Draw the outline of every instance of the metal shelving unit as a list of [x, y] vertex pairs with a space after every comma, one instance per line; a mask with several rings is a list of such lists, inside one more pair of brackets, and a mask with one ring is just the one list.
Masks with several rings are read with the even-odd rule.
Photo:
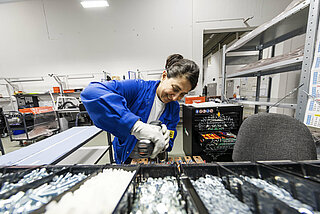
[[256, 77], [258, 72], [261, 76], [266, 75], [281, 73], [289, 71], [300, 70], [302, 66], [303, 57], [302, 56], [291, 59], [289, 59], [277, 62], [272, 64], [268, 64], [263, 66], [245, 70], [233, 74], [227, 75], [227, 78], [249, 77]]
[[307, 26], [309, 5], [316, 1], [305, 0], [295, 7], [283, 12], [271, 20], [258, 27], [226, 49], [226, 52], [235, 51], [261, 50], [291, 38], [295, 36], [303, 34], [306, 32]]
[[[261, 76], [292, 71], [301, 70], [301, 72], [297, 102], [291, 103], [283, 103], [275, 105], [274, 107], [289, 108], [296, 108], [296, 114], [295, 116], [298, 120], [303, 121], [307, 103], [308, 97], [303, 91], [308, 91], [311, 68], [315, 45], [316, 35], [319, 19], [319, 0], [303, 0], [305, 1], [300, 1], [271, 20], [258, 27], [228, 47], [223, 46], [222, 63], [222, 100], [227, 100], [225, 95], [226, 79], [230, 78], [257, 77], [256, 92], [256, 97], [254, 101], [242, 100], [235, 101], [242, 104], [252, 104], [256, 105], [255, 110], [256, 114], [258, 111], [258, 107], [262, 105], [271, 106], [277, 103], [270, 100], [260, 100], [260, 92]], [[261, 66], [251, 68], [247, 65], [248, 69], [243, 70], [230, 74], [226, 74], [226, 67], [229, 61], [228, 57], [232, 52], [251, 51], [259, 51], [259, 60], [262, 60], [262, 50], [272, 46], [273, 58], [275, 45], [279, 43], [302, 34], [306, 34], [305, 47], [304, 45], [303, 55], [286, 58], [283, 59], [274, 63], [268, 63], [268, 59], [263, 61], [267, 61], [266, 65], [261, 62]], [[240, 55], [238, 61], [247, 60]]]
[[266, 106], [270, 106], [283, 108], [287, 108], [296, 109], [297, 105], [296, 103], [297, 99], [288, 99], [283, 102], [278, 103], [280, 99], [272, 98], [260, 98], [259, 101], [254, 100], [250, 99], [244, 100], [233, 100], [234, 103], [237, 103], [245, 105], [253, 105]]
[[0, 97], [0, 102], [10, 102], [11, 101], [11, 97]]

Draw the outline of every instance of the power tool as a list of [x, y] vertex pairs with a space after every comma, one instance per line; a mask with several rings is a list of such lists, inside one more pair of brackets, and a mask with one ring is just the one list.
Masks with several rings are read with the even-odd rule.
[[[134, 148], [129, 157], [133, 159], [145, 158], [149, 158], [151, 155], [154, 149], [154, 143], [149, 140], [145, 139], [141, 139], [143, 140], [138, 140]], [[158, 126], [160, 127], [159, 131], [161, 131], [161, 121], [157, 120], [159, 121], [153, 121], [149, 123], [152, 125]], [[159, 153], [157, 157], [160, 159], [165, 159], [166, 155], [161, 153], [166, 153], [164, 152], [160, 153]]]

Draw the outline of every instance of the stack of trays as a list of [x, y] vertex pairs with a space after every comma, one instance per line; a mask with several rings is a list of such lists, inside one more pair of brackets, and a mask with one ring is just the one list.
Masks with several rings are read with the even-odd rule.
[[[55, 206], [61, 204], [67, 198], [74, 195], [86, 185], [102, 174], [107, 171], [118, 182], [107, 181], [98, 185], [116, 185], [121, 179], [116, 172], [121, 171], [131, 172], [126, 182], [122, 182], [122, 188], [116, 188], [118, 197], [112, 206], [104, 204], [101, 209], [109, 213], [251, 213], [315, 213], [320, 211], [320, 163], [316, 161], [308, 162], [273, 162], [239, 163], [183, 164], [159, 165], [155, 164], [131, 165], [79, 166], [57, 166], [12, 168], [0, 168], [0, 181], [1, 185], [0, 194], [0, 212], [19, 213], [42, 213], [55, 211]], [[87, 212], [94, 213], [97, 205], [89, 202], [89, 207]], [[96, 201], [95, 197], [102, 197], [98, 194], [93, 197], [88, 193], [86, 200]], [[114, 191], [104, 191], [105, 198], [109, 195], [115, 197]], [[57, 184], [55, 188], [48, 188], [54, 184]], [[74, 203], [75, 207], [81, 204]], [[61, 180], [65, 182], [58, 185]], [[58, 213], [63, 213], [60, 208]], [[63, 190], [53, 191], [59, 188]], [[38, 177], [33, 176], [38, 173]]]

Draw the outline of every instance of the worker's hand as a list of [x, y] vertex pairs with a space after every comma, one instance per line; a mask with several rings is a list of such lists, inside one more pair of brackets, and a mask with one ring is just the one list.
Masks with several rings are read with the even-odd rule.
[[154, 149], [152, 155], [149, 157], [154, 158], [155, 158], [161, 150], [165, 147], [166, 143], [164, 135], [162, 133], [162, 127], [161, 127], [154, 125], [144, 123], [140, 121], [137, 121], [134, 125], [132, 129], [131, 134], [133, 135], [139, 140], [145, 139], [149, 140], [155, 144]]
[[165, 124], [161, 124], [162, 134], [164, 135], [165, 141], [165, 147], [163, 149], [164, 152], [169, 146], [170, 136], [170, 131], [168, 130], [166, 125]]

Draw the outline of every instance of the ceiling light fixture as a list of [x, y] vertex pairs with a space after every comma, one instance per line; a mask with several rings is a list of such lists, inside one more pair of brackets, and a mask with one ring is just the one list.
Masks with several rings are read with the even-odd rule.
[[89, 0], [85, 1], [81, 1], [81, 6], [82, 4], [83, 8], [89, 8], [104, 7], [108, 7], [109, 5], [107, 1], [106, 0], [92, 1]]

